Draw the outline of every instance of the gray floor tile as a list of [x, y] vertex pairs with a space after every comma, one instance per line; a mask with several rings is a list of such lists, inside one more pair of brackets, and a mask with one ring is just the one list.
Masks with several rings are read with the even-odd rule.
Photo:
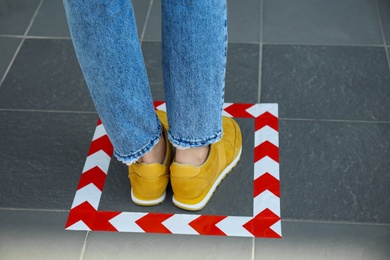
[[359, 260], [388, 260], [390, 255], [390, 226], [362, 225], [350, 224], [293, 222], [285, 221], [282, 223], [283, 229], [283, 239], [277, 239], [269, 240], [257, 239], [255, 242], [255, 259], [269, 259], [276, 260], [283, 259], [300, 260], [319, 259], [317, 260], [328, 259]]
[[387, 46], [387, 53], [389, 64], [389, 68], [390, 66], [390, 46]]
[[70, 35], [66, 19], [65, 14], [64, 8], [62, 0], [50, 0], [48, 1], [44, 1], [40, 9], [36, 18], [35, 19], [30, 31], [29, 30], [29, 35], [38, 36], [47, 36], [66, 37], [70, 37]]
[[229, 44], [228, 51], [225, 85], [225, 102], [240, 103], [258, 103], [259, 67], [259, 44]]
[[264, 17], [263, 42], [268, 43], [316, 44], [343, 44], [362, 45], [383, 44], [381, 32], [379, 27], [377, 10], [375, 1], [371, 0], [330, 0], [326, 1], [316, 0], [298, 0], [294, 1], [286, 0], [264, 0]]
[[0, 174], [1, 178], [0, 187], [0, 208], [59, 209], [66, 210], [70, 209], [85, 160], [97, 120], [97, 116], [93, 114], [53, 113], [27, 112], [10, 112], [0, 111], [0, 135], [0, 148]]
[[[29, 33], [30, 36], [42, 36], [65, 37], [70, 37], [70, 35], [67, 23], [63, 4], [63, 0], [45, 1], [41, 7], [39, 12]], [[137, 24], [138, 34], [140, 37], [145, 23], [146, 17], [147, 12], [149, 7], [149, 1], [139, 0], [133, 0], [134, 11], [136, 16]]]
[[0, 0], [0, 34], [23, 35], [25, 32], [39, 4], [40, 0]]
[[390, 80], [389, 69], [384, 47], [354, 47], [283, 45], [263, 45], [261, 102], [280, 103], [280, 118], [338, 119], [390, 121], [390, 91], [389, 84]]
[[36, 260], [63, 259], [79, 260], [86, 235], [86, 232], [73, 232], [65, 231], [64, 228], [68, 213], [67, 212], [21, 211], [12, 211], [0, 210], [0, 258], [3, 260], [17, 260], [32, 259]]
[[250, 119], [237, 119], [243, 133], [243, 151], [240, 162], [224, 180], [216, 191], [206, 207], [202, 210], [193, 213], [176, 208], [171, 202], [172, 192], [169, 186], [167, 193], [167, 198], [164, 203], [154, 207], [141, 207], [136, 205], [131, 202], [129, 181], [127, 177], [127, 166], [119, 162], [115, 159], [112, 159], [104, 189], [99, 206], [100, 210], [122, 211], [129, 212], [152, 212], [182, 214], [197, 214], [218, 215], [241, 216], [253, 216], [253, 154], [254, 132], [254, 122]]
[[[228, 1], [229, 21], [229, 41], [237, 44], [229, 44], [225, 102], [255, 103], [260, 93], [262, 102], [279, 102], [280, 123], [281, 202], [283, 223], [283, 239], [262, 239], [93, 232], [89, 234], [84, 259], [253, 259], [252, 245], [255, 241], [254, 259], [389, 259], [390, 229], [390, 185], [390, 123], [374, 121], [390, 121], [390, 74], [389, 70], [390, 50], [390, 6], [387, 0], [264, 0]], [[3, 109], [26, 109], [94, 111], [93, 106], [70, 41], [26, 40], [0, 90], [0, 160], [0, 259], [79, 259], [86, 233], [82, 232], [63, 231], [68, 212], [17, 211], [6, 208], [52, 209], [68, 210], [73, 199], [97, 119], [95, 114], [25, 112], [7, 111]], [[242, 215], [250, 214], [248, 206], [228, 208], [223, 202], [239, 192], [244, 200], [251, 195], [249, 179], [237, 175], [253, 171], [253, 154], [245, 148], [241, 162], [220, 186], [209, 205], [200, 213]], [[161, 64], [161, 27], [160, 0], [155, 0], [146, 32], [143, 49], [154, 100], [164, 100]], [[131, 203], [125, 166], [113, 159], [100, 206], [101, 210], [142, 211]], [[0, 0], [0, 34], [24, 34], [41, 0]], [[44, 0], [29, 35], [54, 36], [68, 36], [60, 0]], [[0, 37], [0, 79], [21, 39]], [[151, 0], [133, 0], [139, 37], [142, 32]], [[262, 90], [258, 91], [259, 45], [239, 43], [263, 43], [321, 45], [311, 46], [264, 45], [262, 61]], [[244, 147], [253, 146], [252, 121], [238, 120], [244, 131]], [[379, 20], [382, 26], [388, 52], [382, 47], [323, 47], [323, 45], [384, 45]], [[153, 211], [183, 213], [173, 206], [169, 197], [161, 207], [155, 207]], [[372, 121], [368, 122], [340, 122], [336, 120]], [[376, 225], [367, 225], [355, 222], [370, 222]], [[330, 223], [310, 222], [306, 220], [325, 221]], [[354, 224], [342, 224], [343, 220]], [[261, 40], [260, 25], [263, 31]]]
[[0, 80], [1, 80], [9, 65], [15, 53], [15, 52], [21, 41], [21, 39], [17, 38], [0, 37], [0, 49], [2, 50], [0, 62]]
[[252, 238], [213, 237], [197, 236], [173, 235], [137, 234], [115, 233], [99, 233], [95, 232], [89, 234], [84, 260], [93, 259], [159, 259], [239, 259], [251, 259], [252, 253]]
[[386, 0], [377, 0], [379, 12], [381, 20], [381, 24], [383, 29], [384, 34], [387, 45], [390, 45], [390, 2]]
[[156, 100], [165, 100], [164, 89], [163, 75], [162, 68], [162, 49], [161, 42], [152, 42], [144, 41], [142, 44], [142, 50], [148, 77], [149, 83], [152, 93], [153, 99]]
[[[246, 44], [230, 43], [228, 49], [228, 53], [225, 86], [225, 102], [244, 103], [257, 103], [258, 98], [259, 58], [259, 44]], [[165, 100], [162, 68], [161, 61], [161, 42], [150, 42], [144, 41], [142, 46], [145, 62], [153, 97], [156, 100]]]
[[243, 1], [227, 0], [228, 12], [228, 34], [229, 42], [250, 43], [260, 43], [261, 9], [260, 5], [261, 1], [257, 0], [249, 0]]
[[292, 219], [326, 221], [337, 221], [383, 223], [390, 223], [390, 167], [390, 123], [357, 123], [318, 121], [280, 120], [280, 150], [281, 184], [281, 207], [283, 219]]
[[0, 108], [32, 109], [59, 110], [80, 111], [95, 111], [95, 110], [75, 55], [72, 44], [70, 40], [34, 40], [30, 39], [25, 41], [8, 74], [0, 90]]

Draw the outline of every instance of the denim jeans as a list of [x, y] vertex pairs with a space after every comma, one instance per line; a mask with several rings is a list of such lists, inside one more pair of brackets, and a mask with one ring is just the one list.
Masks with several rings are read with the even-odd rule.
[[[154, 111], [153, 102], [137, 32], [132, 4], [130, 0], [64, 0], [65, 9], [75, 51], [81, 68], [96, 108], [114, 148], [116, 157], [122, 162], [130, 164], [152, 149], [161, 136], [162, 127]], [[218, 141], [222, 136], [222, 107], [223, 103], [227, 45], [227, 21], [226, 0], [162, 0], [162, 46], [164, 87], [169, 125], [168, 138], [175, 147], [184, 148], [205, 146]]]

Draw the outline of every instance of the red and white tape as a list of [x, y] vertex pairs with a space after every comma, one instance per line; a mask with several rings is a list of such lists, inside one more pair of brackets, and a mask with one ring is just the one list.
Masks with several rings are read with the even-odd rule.
[[[254, 187], [253, 202], [253, 216], [227, 216], [159, 213], [119, 212], [97, 210], [100, 200], [113, 151], [112, 146], [102, 124], [99, 119], [90, 148], [65, 228], [71, 230], [107, 231], [124, 232], [183, 234], [232, 236], [276, 238], [281, 238], [280, 197], [279, 163], [278, 104], [249, 104], [225, 103], [223, 113], [227, 116], [238, 118], [251, 118], [255, 120], [254, 166], [253, 183]], [[159, 110], [165, 110], [165, 102], [155, 102], [155, 108]]]

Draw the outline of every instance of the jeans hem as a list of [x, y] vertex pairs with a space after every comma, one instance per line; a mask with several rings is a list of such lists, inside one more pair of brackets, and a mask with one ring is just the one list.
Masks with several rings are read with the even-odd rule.
[[123, 155], [114, 150], [114, 154], [118, 161], [119, 161], [128, 165], [130, 165], [136, 161], [148, 152], [157, 144], [161, 137], [162, 130], [162, 126], [163, 125], [159, 124], [158, 129], [158, 135], [153, 138], [148, 144], [141, 149], [131, 154], [127, 155]]
[[216, 142], [220, 141], [223, 135], [223, 131], [218, 131], [218, 132], [210, 137], [205, 138], [201, 139], [193, 140], [186, 139], [173, 136], [169, 131], [168, 133], [168, 138], [170, 142], [175, 148], [184, 149], [207, 146]]

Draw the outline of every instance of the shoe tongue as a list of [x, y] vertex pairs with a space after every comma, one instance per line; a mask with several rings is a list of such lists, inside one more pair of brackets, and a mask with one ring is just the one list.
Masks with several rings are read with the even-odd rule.
[[190, 177], [194, 176], [198, 174], [200, 170], [200, 167], [196, 167], [188, 164], [180, 164], [175, 162], [170, 165], [171, 174], [175, 175], [175, 177]]
[[132, 165], [132, 166], [135, 172], [139, 175], [145, 177], [155, 177], [164, 174], [165, 170], [165, 166], [161, 164], [155, 163], [148, 164], [144, 163], [136, 163]]

